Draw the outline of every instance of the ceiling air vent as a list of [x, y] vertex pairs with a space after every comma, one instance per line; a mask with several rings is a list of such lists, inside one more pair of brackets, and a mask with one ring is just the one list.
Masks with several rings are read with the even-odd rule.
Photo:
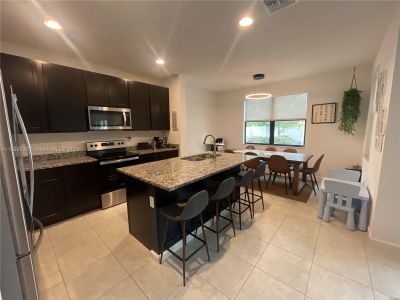
[[263, 0], [265, 5], [266, 5], [270, 14], [276, 13], [277, 12], [292, 5], [296, 4], [299, 0]]

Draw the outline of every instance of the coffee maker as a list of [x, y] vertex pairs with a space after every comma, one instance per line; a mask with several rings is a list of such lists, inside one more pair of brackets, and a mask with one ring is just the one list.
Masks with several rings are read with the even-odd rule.
[[167, 148], [168, 144], [168, 138], [166, 137], [154, 137], [154, 141], [156, 149], [157, 148]]

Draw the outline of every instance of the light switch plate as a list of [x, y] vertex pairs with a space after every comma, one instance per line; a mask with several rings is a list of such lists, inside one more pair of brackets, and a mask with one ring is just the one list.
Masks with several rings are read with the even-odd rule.
[[154, 197], [153, 196], [149, 196], [149, 203], [151, 208], [154, 208]]

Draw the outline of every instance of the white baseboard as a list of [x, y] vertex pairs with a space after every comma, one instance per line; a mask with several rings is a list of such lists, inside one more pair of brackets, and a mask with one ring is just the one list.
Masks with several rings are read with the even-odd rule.
[[368, 230], [368, 235], [369, 239], [374, 241], [382, 243], [393, 247], [398, 248], [400, 249], [400, 245], [389, 242], [376, 238], [372, 236], [372, 231], [369, 225]]

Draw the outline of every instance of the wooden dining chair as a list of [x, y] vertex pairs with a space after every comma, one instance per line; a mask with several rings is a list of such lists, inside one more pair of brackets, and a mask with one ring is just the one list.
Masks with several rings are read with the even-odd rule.
[[225, 149], [224, 152], [225, 153], [235, 153], [233, 150], [229, 149]]
[[310, 176], [313, 189], [315, 195], [316, 197], [316, 193], [315, 186], [319, 189], [318, 183], [316, 178], [315, 173], [319, 170], [324, 154], [322, 154], [315, 163], [313, 167], [311, 168], [304, 168], [300, 170], [302, 172]]
[[247, 161], [243, 163], [243, 164], [246, 169], [247, 170], [252, 169], [256, 169], [258, 166], [260, 162], [260, 161], [257, 154], [253, 152], [245, 152], [244, 155], [253, 156], [255, 156], [255, 158]]
[[251, 150], [255, 150], [255, 147], [251, 145], [248, 145], [247, 147], [246, 145], [246, 149]]
[[264, 150], [267, 151], [275, 151], [276, 153], [277, 149], [274, 147], [268, 147]]
[[292, 148], [287, 148], [289, 149], [286, 149], [282, 152], [293, 153], [298, 153], [298, 151], [297, 150]]
[[267, 189], [270, 181], [273, 174], [273, 179], [272, 183], [274, 183], [276, 178], [277, 173], [284, 174], [285, 182], [285, 186], [286, 196], [288, 192], [287, 177], [289, 178], [289, 184], [290, 188], [292, 186], [291, 173], [289, 162], [283, 156], [277, 155], [272, 155], [269, 160], [268, 166], [270, 171], [269, 177], [266, 186], [266, 191]]

